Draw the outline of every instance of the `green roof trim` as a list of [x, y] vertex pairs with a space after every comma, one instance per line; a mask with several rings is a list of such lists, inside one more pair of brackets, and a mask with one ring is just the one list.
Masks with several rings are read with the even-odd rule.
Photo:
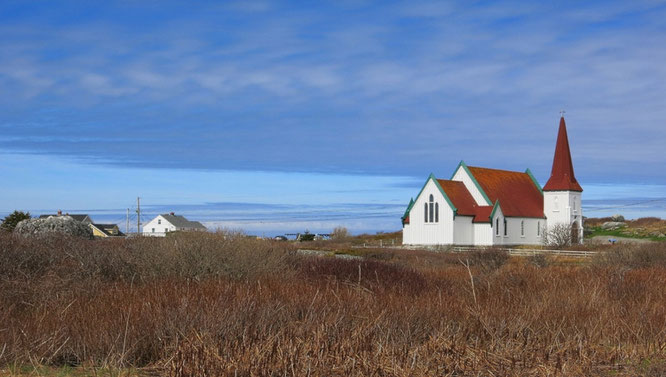
[[531, 172], [529, 168], [527, 168], [525, 172], [531, 179], [542, 195], [543, 197], [543, 192], [542, 188], [536, 179]]
[[455, 169], [451, 178], [452, 179], [460, 168], [462, 167], [467, 173], [479, 191], [486, 201], [488, 205], [492, 205], [492, 202], [487, 195], [480, 185], [463, 160], [461, 160], [457, 168]]
[[408, 216], [415, 202], [413, 198], [410, 198], [410, 201], [405, 212], [404, 213], [402, 217], [403, 220]]
[[492, 220], [494, 216], [497, 209], [500, 208], [499, 199], [495, 202], [495, 203], [492, 210], [490, 215], [489, 217], [491, 224], [491, 229], [492, 227]]

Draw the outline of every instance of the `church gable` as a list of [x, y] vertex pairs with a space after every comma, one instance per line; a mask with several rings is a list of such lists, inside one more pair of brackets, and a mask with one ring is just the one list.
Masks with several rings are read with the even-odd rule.
[[483, 190], [479, 184], [476, 179], [471, 173], [467, 165], [462, 160], [458, 166], [455, 170], [450, 180], [459, 181], [463, 183], [468, 190], [478, 206], [484, 206], [493, 205], [493, 203]]
[[[429, 195], [436, 193], [442, 194], [440, 195], [442, 196], [436, 199], [438, 200], [443, 198], [447, 205], [454, 214], [457, 210], [453, 203], [444, 190], [435, 176], [431, 174], [426, 181], [424, 185], [415, 199], [410, 200], [408, 207], [403, 216], [403, 224], [409, 224], [412, 219], [412, 214], [413, 210], [417, 205], [422, 206], [428, 202], [429, 202]], [[429, 185], [433, 185], [435, 189], [428, 189]]]

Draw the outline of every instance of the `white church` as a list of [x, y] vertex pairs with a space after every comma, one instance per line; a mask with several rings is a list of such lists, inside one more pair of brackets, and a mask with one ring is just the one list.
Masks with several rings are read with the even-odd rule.
[[583, 189], [575, 178], [564, 117], [560, 121], [551, 175], [543, 189], [530, 171], [520, 172], [468, 166], [462, 160], [449, 180], [439, 179], [431, 174], [416, 198], [411, 200], [402, 218], [403, 230], [403, 245], [472, 245], [476, 246], [538, 244], [542, 242], [543, 234], [559, 224], [565, 224], [572, 229], [572, 242], [582, 242], [583, 236], [581, 197]]

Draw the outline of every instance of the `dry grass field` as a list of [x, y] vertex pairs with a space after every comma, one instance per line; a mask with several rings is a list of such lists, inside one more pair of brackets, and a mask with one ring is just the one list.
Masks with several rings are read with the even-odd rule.
[[467, 255], [399, 250], [369, 252], [362, 261], [328, 257], [308, 257], [296, 254], [292, 243], [252, 240], [233, 233], [183, 234], [176, 237], [92, 241], [67, 238], [31, 240], [0, 233], [0, 368], [5, 374], [32, 375], [48, 374], [59, 375], [124, 375], [100, 373], [96, 370], [130, 370], [127, 375], [208, 376], [666, 376], [666, 243], [654, 243], [616, 248], [591, 260], [564, 263], [546, 258], [511, 258], [496, 249]]

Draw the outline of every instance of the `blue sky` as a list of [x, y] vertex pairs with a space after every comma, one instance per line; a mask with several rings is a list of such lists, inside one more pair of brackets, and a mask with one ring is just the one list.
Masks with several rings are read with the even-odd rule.
[[470, 165], [519, 170], [529, 167], [542, 184], [548, 179], [560, 109], [565, 109], [576, 173], [588, 199], [666, 197], [665, 153], [666, 123], [666, 5], [663, 1], [545, 2], [382, 2], [362, 1], [308, 2], [199, 2], [192, 4], [165, 1], [49, 2], [2, 1], [0, 8], [0, 180], [23, 185], [0, 184], [0, 213], [19, 208], [35, 210], [126, 208], [137, 195], [155, 205], [222, 203], [256, 203], [295, 205], [406, 204], [430, 172], [447, 178], [461, 159]]

